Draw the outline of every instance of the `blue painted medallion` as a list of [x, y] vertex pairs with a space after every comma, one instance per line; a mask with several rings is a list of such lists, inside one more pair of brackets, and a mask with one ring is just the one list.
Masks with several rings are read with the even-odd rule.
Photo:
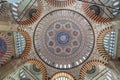
[[5, 41], [1, 38], [0, 39], [0, 51], [3, 55], [4, 54], [7, 52], [7, 45]]
[[64, 32], [61, 32], [57, 34], [57, 40], [59, 44], [67, 44], [69, 42], [69, 38], [70, 38], [68, 34]]

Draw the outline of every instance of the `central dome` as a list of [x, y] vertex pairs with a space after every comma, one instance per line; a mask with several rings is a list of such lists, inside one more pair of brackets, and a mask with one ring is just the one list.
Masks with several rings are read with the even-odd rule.
[[59, 9], [61, 10], [56, 10], [51, 12], [46, 15], [41, 19], [36, 27], [35, 31], [34, 32], [34, 44], [35, 50], [38, 55], [44, 62], [53, 67], [61, 69], [66, 69], [74, 67], [79, 65], [85, 61], [90, 55], [93, 49], [94, 45], [94, 32], [91, 25], [85, 17], [79, 13], [75, 11], [66, 9]]
[[52, 54], [59, 56], [63, 56], [63, 57], [67, 56], [71, 54], [74, 54], [77, 49], [79, 48], [81, 41], [82, 37], [81, 39], [81, 33], [78, 26], [72, 22], [68, 20], [59, 20], [55, 22], [50, 25], [47, 30], [45, 40], [46, 46]]

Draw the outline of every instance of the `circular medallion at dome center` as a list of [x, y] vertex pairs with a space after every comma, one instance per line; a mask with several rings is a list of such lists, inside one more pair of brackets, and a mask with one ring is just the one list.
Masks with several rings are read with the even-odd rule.
[[57, 34], [57, 39], [58, 43], [63, 44], [65, 44], [69, 42], [69, 35], [68, 34], [64, 32], [61, 32]]
[[93, 29], [91, 25], [85, 17], [79, 13], [75, 11], [66, 9], [59, 9], [61, 10], [56, 10], [51, 12], [47, 14], [41, 19], [36, 27], [35, 31], [34, 32], [34, 44], [35, 50], [39, 57], [47, 64], [53, 67], [61, 69], [66, 69], [74, 67], [79, 65], [83, 63], [90, 55], [93, 49], [94, 45], [94, 33]]
[[74, 54], [76, 52], [80, 45], [82, 37], [81, 38], [81, 33], [79, 27], [75, 24], [74, 23], [69, 21], [70, 20], [60, 20], [58, 21], [57, 21], [53, 23], [51, 23], [51, 24], [46, 31], [45, 42], [46, 46], [51, 53], [49, 53], [55, 55], [59, 56], [63, 56], [63, 57], [67, 56], [71, 54]]

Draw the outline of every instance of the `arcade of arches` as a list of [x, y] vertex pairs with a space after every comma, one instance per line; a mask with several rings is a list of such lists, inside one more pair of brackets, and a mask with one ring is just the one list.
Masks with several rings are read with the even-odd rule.
[[0, 80], [120, 80], [120, 22], [120, 0], [0, 0]]

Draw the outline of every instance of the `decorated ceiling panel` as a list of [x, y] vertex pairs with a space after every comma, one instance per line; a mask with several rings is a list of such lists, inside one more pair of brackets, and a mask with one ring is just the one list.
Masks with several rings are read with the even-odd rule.
[[120, 4], [120, 1], [118, 0], [82, 0], [83, 2], [82, 7], [87, 17], [88, 17], [92, 20], [98, 23], [104, 23], [109, 22], [119, 14], [119, 12], [120, 6], [119, 8]]
[[41, 0], [20, 0], [16, 3], [14, 3], [10, 6], [12, 6], [11, 9], [12, 7], [11, 11], [14, 18], [17, 23], [18, 21], [18, 24], [23, 25], [28, 25], [34, 23], [39, 17], [40, 16], [43, 9], [42, 5]]
[[[112, 23], [115, 23], [114, 19], [119, 16], [120, 2], [119, 0], [6, 0], [1, 2], [1, 7], [5, 6], [4, 11], [3, 8], [0, 9], [1, 15], [7, 14], [5, 19], [4, 16], [0, 16], [0, 17], [4, 19], [3, 21], [7, 20], [9, 24], [1, 23], [0, 27], [7, 25], [9, 29], [0, 29], [0, 71], [5, 71], [1, 70], [4, 66], [9, 65], [9, 67], [13, 67], [13, 69], [4, 69], [8, 71], [2, 73], [0, 72], [0, 80], [117, 80], [117, 79], [113, 72], [109, 68], [109, 61], [116, 57], [117, 59], [117, 40], [119, 39], [118, 32], [115, 27]], [[104, 77], [102, 73], [106, 75]], [[13, 27], [10, 25], [14, 24]]]
[[20, 80], [32, 80], [30, 79], [35, 80], [46, 80], [46, 69], [42, 63], [36, 59], [31, 59], [26, 62], [16, 70], [14, 70], [16, 71], [12, 73], [4, 79], [2, 80], [13, 80], [11, 79]]
[[[75, 66], [77, 66], [84, 62], [90, 55], [93, 49], [94, 45], [94, 32], [91, 25], [85, 17], [79, 13], [71, 10], [65, 9], [67, 10], [62, 9], [64, 10], [58, 10], [51, 12], [43, 17], [38, 24], [35, 30], [34, 35], [34, 43], [36, 51], [36, 52], [44, 62], [51, 66], [62, 69], [71, 68]], [[85, 27], [83, 29], [83, 26], [87, 26]], [[78, 18], [77, 20], [75, 19]], [[79, 19], [78, 17], [79, 15]], [[68, 14], [70, 15], [67, 15]]]

